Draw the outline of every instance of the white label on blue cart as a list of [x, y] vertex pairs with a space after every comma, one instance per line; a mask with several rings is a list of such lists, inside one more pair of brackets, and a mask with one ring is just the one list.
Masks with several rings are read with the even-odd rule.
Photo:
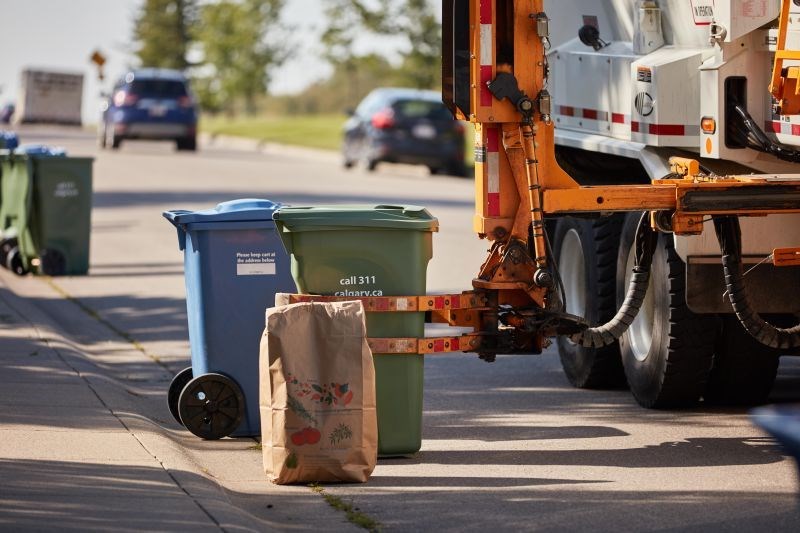
[[237, 276], [252, 275], [276, 275], [276, 252], [236, 252]]

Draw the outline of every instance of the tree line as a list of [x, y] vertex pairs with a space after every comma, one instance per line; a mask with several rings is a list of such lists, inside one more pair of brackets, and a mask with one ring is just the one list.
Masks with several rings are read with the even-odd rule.
[[[273, 70], [292, 59], [292, 51], [303, 44], [293, 41], [292, 30], [281, 18], [287, 0], [145, 0], [135, 20], [133, 38], [140, 66], [179, 69], [189, 74], [201, 105], [206, 111], [230, 113], [241, 112], [252, 114], [265, 107], [278, 111], [304, 113], [340, 111], [353, 106], [370, 90], [382, 84], [420, 88], [438, 88], [440, 84], [441, 27], [428, 0], [323, 0], [324, 27], [315, 51], [332, 66], [333, 73], [329, 78], [313, 84], [298, 95], [267, 98]], [[405, 42], [394, 62], [378, 52], [361, 52], [370, 38], [397, 37]]]

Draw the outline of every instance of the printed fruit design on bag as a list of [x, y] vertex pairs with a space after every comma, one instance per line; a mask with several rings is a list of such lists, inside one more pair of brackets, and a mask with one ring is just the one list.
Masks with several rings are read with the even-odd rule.
[[315, 428], [311, 427], [307, 427], [291, 434], [290, 438], [293, 444], [297, 446], [308, 444], [312, 445], [318, 443], [321, 437], [321, 433]]
[[288, 373], [287, 378], [288, 383], [295, 386], [295, 395], [300, 398], [309, 398], [313, 401], [322, 404], [330, 406], [346, 406], [353, 400], [353, 392], [347, 383], [340, 384], [335, 382], [320, 384], [311, 380], [303, 381]]
[[[292, 393], [287, 393], [287, 404], [290, 410], [296, 414], [309, 425], [290, 434], [289, 439], [294, 447], [318, 444], [323, 436], [318, 428], [319, 424], [317, 418], [306, 407], [300, 399], [309, 400], [320, 407], [325, 408], [345, 407], [352, 402], [353, 392], [347, 383], [337, 383], [333, 382], [321, 384], [310, 380], [303, 381], [292, 375], [287, 373], [286, 380], [293, 390]], [[329, 445], [337, 447], [342, 446], [354, 436], [351, 427], [340, 422], [326, 438]], [[293, 463], [298, 460], [296, 454], [292, 452]]]

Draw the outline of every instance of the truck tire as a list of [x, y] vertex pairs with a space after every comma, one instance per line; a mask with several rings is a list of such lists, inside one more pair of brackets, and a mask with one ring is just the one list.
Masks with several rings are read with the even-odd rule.
[[[696, 315], [689, 310], [685, 297], [685, 266], [674, 250], [674, 237], [670, 234], [661, 234], [654, 254], [648, 293], [636, 319], [619, 341], [623, 364], [628, 383], [637, 402], [645, 408], [667, 408], [691, 406], [697, 403], [705, 391], [707, 379], [711, 368], [718, 323], [717, 315]], [[632, 248], [636, 229], [641, 213], [629, 213], [622, 228], [621, 240], [617, 265], [617, 301], [619, 306], [624, 299], [633, 262]]]
[[196, 137], [192, 136], [187, 137], [176, 138], [176, 149], [179, 151], [196, 151], [197, 145]]
[[758, 342], [744, 330], [735, 315], [724, 315], [722, 319], [722, 325], [716, 344], [713, 364], [704, 398], [706, 402], [719, 405], [733, 405], [742, 406], [762, 404], [767, 401], [777, 374], [780, 353]]
[[[557, 221], [553, 235], [555, 259], [565, 286], [565, 297], [566, 311], [586, 318], [593, 325], [604, 324], [616, 314], [616, 266], [623, 215], [613, 215], [593, 220], [565, 217]], [[621, 361], [619, 347], [617, 343], [598, 349], [586, 348], [574, 343], [566, 337], [558, 337], [557, 344], [561, 364], [567, 378], [572, 385], [579, 388], [617, 388], [625, 386], [625, 377]]]

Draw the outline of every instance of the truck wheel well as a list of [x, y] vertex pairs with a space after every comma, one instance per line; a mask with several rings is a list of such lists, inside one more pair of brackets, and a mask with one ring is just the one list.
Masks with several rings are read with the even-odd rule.
[[638, 160], [610, 154], [596, 152], [565, 146], [556, 146], [555, 152], [557, 161], [561, 168], [581, 185], [604, 185], [618, 183], [639, 183], [646, 184], [651, 182], [650, 178], [642, 164]]

